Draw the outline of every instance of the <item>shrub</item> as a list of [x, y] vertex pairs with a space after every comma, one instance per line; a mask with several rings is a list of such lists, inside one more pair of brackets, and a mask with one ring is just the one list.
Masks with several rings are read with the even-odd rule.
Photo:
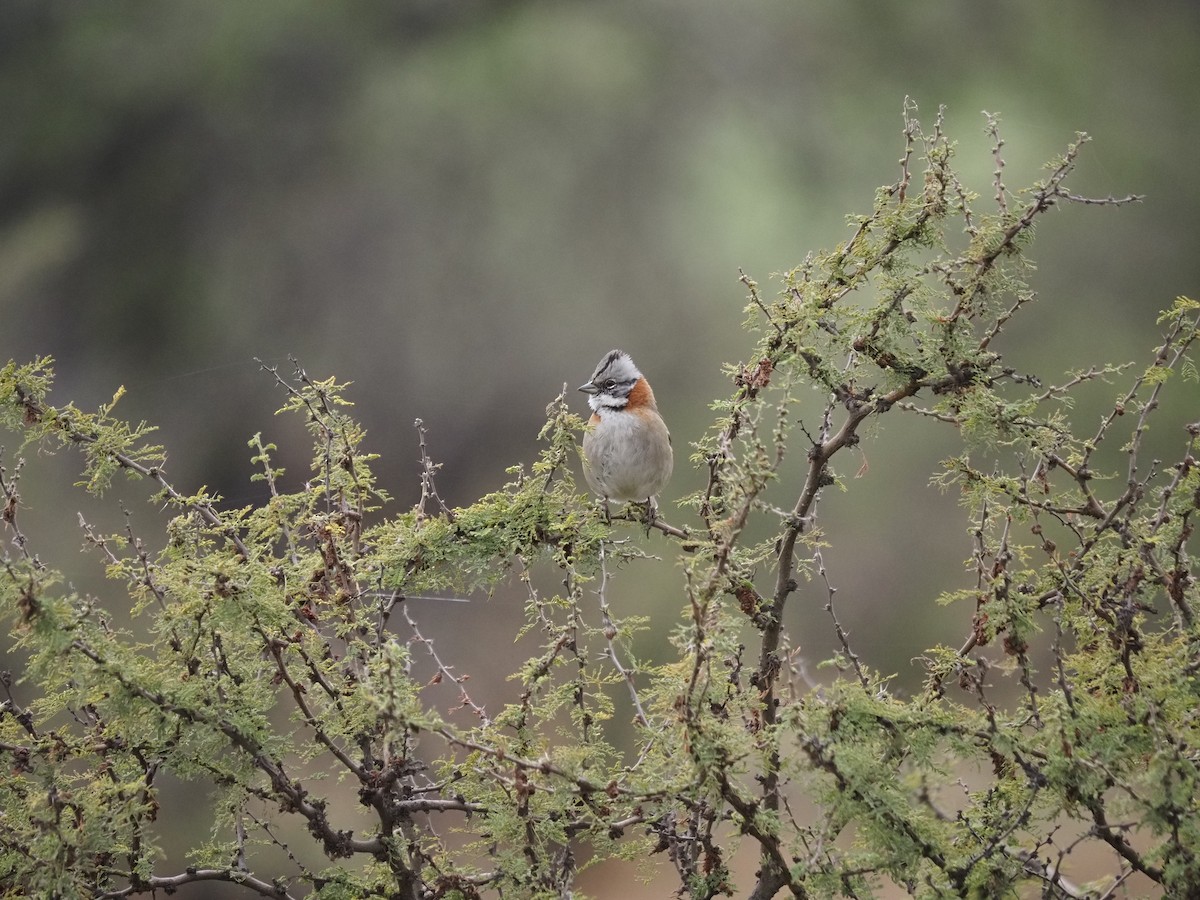
[[[1106, 896], [1126, 882], [1185, 897], [1199, 893], [1200, 634], [1189, 546], [1200, 506], [1199, 424], [1167, 423], [1181, 448], [1171, 464], [1144, 459], [1143, 440], [1163, 392], [1197, 375], [1186, 354], [1199, 336], [1200, 304], [1182, 297], [1162, 316], [1163, 342], [1144, 369], [1100, 364], [1047, 385], [1007, 364], [1001, 352], [1008, 322], [1032, 309], [1027, 249], [1041, 214], [1060, 203], [1127, 203], [1075, 196], [1066, 185], [1087, 136], [1081, 135], [1028, 191], [1009, 191], [994, 117], [995, 179], [986, 213], [956, 172], [941, 116], [926, 134], [906, 105], [902, 169], [842, 243], [784, 274], [772, 293], [744, 275], [751, 349], [691, 459], [708, 474], [706, 487], [681, 502], [696, 524], [647, 523], [635, 505], [608, 521], [572, 479], [581, 423], [560, 395], [549, 407], [539, 460], [496, 492], [455, 510], [442, 503], [422, 434], [422, 500], [408, 512], [389, 511], [341, 384], [297, 372], [276, 379], [313, 436], [312, 476], [300, 490], [284, 492], [268, 443], [250, 441], [269, 499], [240, 509], [170, 483], [147, 426], [124, 423], [109, 404], [94, 412], [50, 404], [50, 359], [0, 370], [0, 417], [30, 448], [78, 450], [87, 491], [100, 495], [124, 472], [174, 512], [161, 540], [81, 528], [121, 592], [108, 602], [72, 592], [21, 532], [20, 459], [1, 472], [6, 545], [0, 595], [34, 700], [0, 705], [0, 874], [6, 895], [130, 897], [207, 880], [230, 882], [267, 897], [566, 897], [582, 865], [661, 853], [686, 896], [869, 896], [890, 883], [922, 896], [1003, 896], [1024, 887], [1048, 897]], [[903, 415], [962, 438], [935, 478], [962, 493], [973, 585], [942, 596], [965, 620], [963, 646], [930, 648], [923, 691], [905, 698], [850, 645], [822, 567], [819, 504], [830, 486], [852, 487], [840, 467], [870, 420]], [[526, 585], [524, 633], [540, 635], [541, 651], [519, 667], [506, 705], [490, 710], [471, 696], [467, 668], [443, 657], [406, 601], [430, 593], [464, 593], [513, 581]], [[679, 608], [667, 665], [640, 662], [629, 639], [645, 621], [615, 615], [604, 593], [613, 567], [639, 564], [642, 526], [680, 559]], [[159, 783], [167, 772], [215, 796], [212, 835], [179, 864], [162, 851]], [[795, 671], [784, 611], [800, 585], [820, 592], [841, 647], [819, 686]], [[1123, 382], [1097, 429], [1070, 422], [1072, 391], [1090, 381]], [[815, 420], [797, 420], [798, 393], [815, 385], [827, 400]], [[747, 841], [760, 857], [757, 873], [737, 875], [729, 859]], [[1092, 844], [1108, 849], [1112, 865], [1086, 872], [1074, 861]], [[371, 824], [353, 828], [336, 799], [358, 801]], [[1097, 453], [1119, 443], [1121, 471], [1104, 471]], [[781, 473], [802, 472], [800, 491], [781, 497]], [[532, 573], [552, 569], [562, 590], [543, 591]], [[413, 675], [418, 656], [437, 673], [431, 681]], [[453, 684], [457, 708], [434, 701]], [[311, 840], [323, 863], [293, 845]], [[1039, 668], [1031, 642], [1049, 649]]]

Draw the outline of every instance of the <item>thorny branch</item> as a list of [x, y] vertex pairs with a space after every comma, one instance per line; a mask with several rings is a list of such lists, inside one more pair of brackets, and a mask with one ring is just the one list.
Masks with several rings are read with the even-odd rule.
[[650, 723], [639, 697], [634, 672], [622, 665], [618, 651], [617, 642], [620, 632], [612, 617], [607, 598], [607, 592], [609, 575], [606, 555], [602, 543], [600, 553], [600, 580], [596, 593], [602, 618], [603, 633], [607, 644], [607, 655], [617, 673], [625, 683], [635, 710], [637, 723], [647, 728]]
[[426, 508], [428, 503], [431, 499], [437, 503], [440, 514], [444, 515], [452, 522], [454, 518], [453, 512], [442, 499], [437, 490], [435, 483], [435, 473], [440, 468], [440, 464], [434, 464], [428, 452], [426, 442], [426, 429], [423, 421], [418, 417], [413, 424], [419, 435], [419, 446], [421, 457], [421, 493], [417, 508], [418, 521], [425, 519], [429, 514]]
[[[207, 500], [190, 500], [184, 497], [166, 478], [161, 468], [157, 466], [146, 466], [122, 452], [110, 451], [109, 456], [120, 467], [155, 482], [164, 494], [177, 506], [195, 513], [233, 545], [244, 561], [252, 557], [237, 530], [225, 524], [215, 506]], [[66, 439], [77, 444], [94, 444], [98, 438], [96, 434], [82, 431], [75, 427], [69, 419], [61, 417], [53, 423]], [[43, 422], [47, 412], [33, 397], [29, 396], [18, 386], [16, 390], [18, 400], [30, 422]]]

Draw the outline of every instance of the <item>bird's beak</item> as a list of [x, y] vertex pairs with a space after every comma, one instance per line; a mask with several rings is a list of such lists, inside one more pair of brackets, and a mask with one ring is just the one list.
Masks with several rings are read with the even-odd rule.
[[580, 391], [592, 395], [599, 393], [599, 389], [593, 382], [589, 382], [577, 388]]

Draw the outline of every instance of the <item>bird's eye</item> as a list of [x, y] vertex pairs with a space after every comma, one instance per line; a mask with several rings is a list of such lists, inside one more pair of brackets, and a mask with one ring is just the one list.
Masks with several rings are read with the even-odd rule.
[[603, 386], [605, 390], [611, 390], [616, 387], [617, 381], [616, 383], [615, 379], [610, 378], [605, 381]]

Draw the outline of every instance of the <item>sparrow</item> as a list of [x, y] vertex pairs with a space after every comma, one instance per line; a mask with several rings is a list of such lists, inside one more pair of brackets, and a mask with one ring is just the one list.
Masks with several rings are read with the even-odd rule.
[[667, 483], [673, 468], [673, 455], [669, 431], [658, 411], [651, 386], [627, 353], [615, 348], [599, 362], [590, 380], [578, 389], [587, 394], [592, 414], [583, 441], [584, 475], [591, 489], [604, 499], [606, 509], [609, 500], [634, 501], [646, 504], [649, 517], [653, 521], [657, 508], [656, 496]]

